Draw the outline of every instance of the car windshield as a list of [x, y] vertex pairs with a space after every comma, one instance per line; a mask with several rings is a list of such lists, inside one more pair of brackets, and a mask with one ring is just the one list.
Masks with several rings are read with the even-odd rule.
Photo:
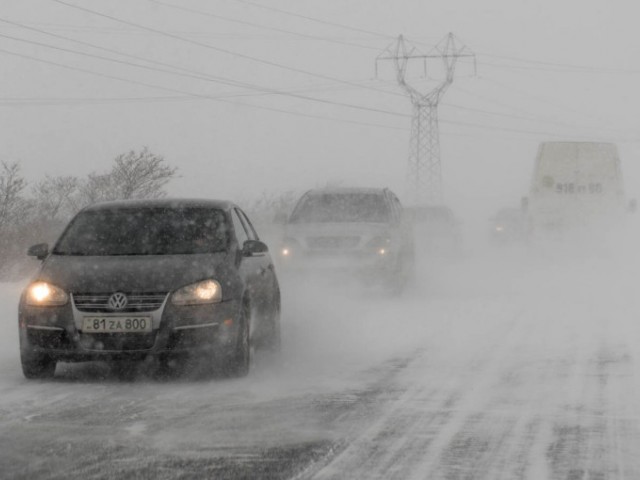
[[349, 193], [331, 194], [327, 193], [307, 196], [297, 207], [292, 214], [290, 223], [324, 223], [361, 222], [384, 223], [389, 221], [390, 215], [389, 208], [380, 194], [370, 193]]
[[228, 229], [225, 215], [222, 210], [209, 208], [194, 207], [192, 208], [124, 208], [86, 211], [79, 214], [72, 222], [58, 242], [52, 253], [62, 255], [93, 255], [97, 256], [118, 255], [161, 255], [211, 253], [226, 251], [228, 243]]

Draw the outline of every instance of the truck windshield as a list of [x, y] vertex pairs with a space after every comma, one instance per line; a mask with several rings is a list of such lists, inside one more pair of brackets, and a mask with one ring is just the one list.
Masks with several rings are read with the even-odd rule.
[[75, 217], [54, 248], [53, 253], [61, 255], [93, 255], [97, 256], [118, 255], [161, 255], [211, 253], [226, 251], [229, 239], [226, 217], [223, 211], [218, 209], [193, 207], [187, 208], [142, 208], [138, 207], [98, 210], [82, 212]]

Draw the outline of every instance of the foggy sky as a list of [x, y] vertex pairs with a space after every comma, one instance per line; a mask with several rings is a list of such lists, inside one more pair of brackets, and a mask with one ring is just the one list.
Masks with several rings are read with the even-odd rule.
[[[468, 63], [459, 65], [457, 77], [440, 105], [442, 159], [446, 201], [459, 210], [495, 208], [517, 203], [526, 192], [538, 143], [549, 139], [614, 141], [619, 146], [628, 195], [636, 198], [640, 183], [638, 113], [640, 97], [636, 87], [640, 73], [637, 19], [640, 7], [628, 1], [494, 1], [270, 0], [161, 1], [201, 12], [181, 11], [153, 1], [67, 0], [74, 4], [208, 46], [204, 47], [106, 19], [48, 0], [1, 0], [0, 18], [168, 65], [163, 67], [0, 22], [0, 34], [94, 55], [85, 56], [0, 37], [2, 65], [0, 104], [1, 159], [20, 162], [27, 181], [37, 181], [45, 175], [82, 175], [106, 169], [116, 154], [146, 146], [180, 169], [180, 177], [169, 185], [171, 195], [241, 199], [258, 196], [264, 191], [301, 190], [325, 184], [389, 186], [404, 198], [411, 106], [397, 86], [391, 65], [382, 66], [375, 77], [375, 58], [402, 33], [425, 52], [451, 30], [477, 55], [477, 76]], [[389, 112], [380, 113], [279, 95], [193, 78], [201, 74], [269, 89]], [[104, 60], [97, 56], [168, 70], [182, 68], [183, 77]], [[69, 68], [17, 57], [8, 52], [61, 64]], [[429, 86], [422, 77], [414, 76], [415, 85]], [[254, 58], [249, 60], [222, 50]]]

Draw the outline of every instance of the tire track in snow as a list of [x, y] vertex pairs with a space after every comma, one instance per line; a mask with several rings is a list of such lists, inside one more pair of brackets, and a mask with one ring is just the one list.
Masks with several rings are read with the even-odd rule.
[[[508, 323], [508, 328], [503, 330], [501, 335], [494, 335], [491, 342], [465, 359], [447, 364], [447, 372], [441, 370], [432, 376], [429, 371], [442, 366], [430, 364], [430, 358], [427, 354], [414, 360], [405, 373], [406, 390], [383, 416], [351, 442], [347, 448], [328, 466], [311, 478], [343, 478], [343, 472], [351, 472], [354, 478], [424, 478], [425, 472], [432, 470], [432, 465], [464, 424], [467, 417], [472, 414], [477, 398], [474, 392], [500, 368], [510, 348], [527, 334], [517, 316]], [[413, 382], [417, 378], [421, 378], [420, 384]]]

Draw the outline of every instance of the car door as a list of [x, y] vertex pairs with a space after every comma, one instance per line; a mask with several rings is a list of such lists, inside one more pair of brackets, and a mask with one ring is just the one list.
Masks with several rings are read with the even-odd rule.
[[[240, 254], [239, 261], [239, 268], [241, 276], [245, 279], [245, 290], [249, 295], [250, 300], [252, 303], [252, 308], [264, 312], [266, 299], [269, 298], [267, 293], [270, 288], [271, 280], [269, 276], [272, 271], [270, 267], [271, 263], [268, 253], [254, 253], [250, 255]], [[238, 243], [238, 248], [242, 251], [244, 243], [249, 240], [258, 240], [257, 236], [246, 216], [239, 208], [234, 207], [231, 212], [234, 229]]]
[[[272, 258], [268, 251], [266, 251], [260, 255], [260, 276], [261, 276], [259, 289], [261, 289], [260, 296], [266, 303], [264, 306], [266, 314], [271, 314], [272, 303], [279, 292], [279, 288], [276, 276], [275, 269]], [[259, 237], [247, 215], [242, 210], [238, 208], [238, 213], [246, 228], [250, 239], [255, 240], [260, 240]]]

